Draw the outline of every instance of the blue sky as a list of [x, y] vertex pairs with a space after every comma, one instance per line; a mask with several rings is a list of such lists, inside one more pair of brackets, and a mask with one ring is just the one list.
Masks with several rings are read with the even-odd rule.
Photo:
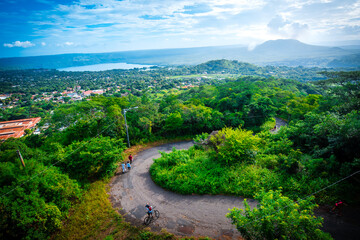
[[183, 0], [104, 0], [100, 1], [90, 0], [0, 0], [0, 57], [32, 56], [71, 53], [105, 52], [131, 50], [207, 46], [240, 44], [245, 45], [250, 49], [263, 42], [269, 40], [289, 38], [296, 39], [306, 43], [321, 45], [360, 43], [360, 0], [202, 0], [191, 1]]

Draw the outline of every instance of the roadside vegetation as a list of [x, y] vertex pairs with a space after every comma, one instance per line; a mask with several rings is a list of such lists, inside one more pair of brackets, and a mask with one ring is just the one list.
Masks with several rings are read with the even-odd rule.
[[[329, 73], [333, 78], [329, 80], [315, 83], [325, 88], [323, 96], [313, 96], [309, 95], [296, 102], [290, 101], [286, 107], [293, 105], [291, 119], [288, 127], [282, 129], [276, 134], [271, 134], [267, 129], [256, 133], [240, 128], [225, 128], [210, 136], [206, 133], [198, 136], [194, 139], [198, 144], [191, 149], [178, 151], [174, 149], [172, 153], [162, 153], [161, 158], [157, 159], [151, 167], [150, 172], [154, 181], [161, 186], [170, 190], [184, 194], [227, 194], [260, 199], [259, 209], [251, 211], [248, 206], [243, 215], [243, 210], [233, 209], [229, 215], [233, 222], [246, 239], [259, 239], [290, 238], [300, 239], [304, 237], [312, 239], [326, 239], [331, 238], [319, 230], [321, 226], [321, 219], [315, 220], [312, 211], [316, 205], [312, 205], [314, 200], [307, 197], [315, 194], [317, 203], [324, 204], [330, 204], [341, 198], [352, 204], [359, 204], [352, 193], [360, 191], [357, 183], [358, 175], [346, 181], [341, 181], [360, 170], [359, 160], [360, 156], [356, 146], [360, 145], [359, 78], [359, 72], [353, 73]], [[292, 223], [303, 230], [288, 232], [286, 225], [291, 223], [279, 222], [291, 219], [295, 216], [292, 211], [297, 214], [307, 213], [304, 219], [314, 219], [310, 222]], [[267, 192], [271, 193], [271, 202], [265, 202]], [[303, 101], [312, 98], [312, 106]], [[307, 207], [299, 207], [298, 202], [303, 202]], [[282, 209], [286, 207], [288, 213], [284, 215]], [[340, 182], [328, 189], [327, 188], [338, 181]], [[266, 129], [267, 123], [259, 129]], [[299, 103], [304, 105], [296, 108]], [[270, 208], [273, 212], [266, 213]], [[281, 214], [277, 215], [278, 210]]]
[[[247, 76], [233, 79], [217, 80], [186, 90], [168, 90], [159, 94], [144, 89], [136, 94], [91, 97], [90, 101], [70, 102], [66, 104], [56, 105], [41, 113], [43, 118], [40, 126], [47, 124], [48, 129], [39, 135], [29, 134], [21, 139], [9, 139], [0, 145], [0, 239], [47, 239], [55, 233], [58, 239], [84, 238], [97, 239], [168, 239], [174, 238], [166, 233], [158, 235], [131, 226], [112, 210], [106, 195], [106, 182], [113, 176], [126, 148], [126, 135], [123, 109], [138, 107], [126, 113], [131, 145], [149, 143], [176, 137], [188, 137], [206, 133], [196, 138], [199, 142], [205, 140], [207, 135], [214, 130], [220, 130], [218, 134], [210, 138], [208, 144], [200, 145], [187, 151], [175, 151], [168, 155], [164, 154], [152, 167], [151, 174], [157, 183], [169, 189], [186, 194], [194, 193], [205, 194], [227, 194], [251, 197], [263, 191], [276, 191], [282, 186], [282, 194], [292, 200], [313, 192], [359, 169], [359, 152], [355, 150], [360, 145], [359, 88], [359, 72], [346, 73], [331, 73], [330, 80], [307, 84], [292, 80]], [[340, 196], [351, 202], [356, 200], [352, 195], [357, 186], [351, 179], [316, 195], [316, 202], [321, 203], [330, 202]], [[289, 126], [276, 134], [270, 134], [268, 130], [274, 127], [274, 115], [289, 121]], [[20, 151], [25, 162], [24, 168], [19, 160], [16, 150]], [[2, 117], [16, 116], [11, 111], [6, 110]], [[102, 206], [105, 210], [100, 214], [95, 206]], [[73, 226], [84, 229], [76, 233]]]

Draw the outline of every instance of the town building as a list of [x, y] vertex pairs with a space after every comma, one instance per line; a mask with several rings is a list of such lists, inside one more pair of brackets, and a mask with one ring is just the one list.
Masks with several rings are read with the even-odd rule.
[[9, 138], [13, 137], [15, 138], [19, 138], [25, 135], [25, 130], [28, 129], [32, 129], [40, 122], [41, 118], [37, 117], [38, 118], [21, 119], [2, 122], [0, 122], [0, 141], [4, 141]]
[[101, 89], [97, 90], [94, 90], [84, 91], [82, 94], [87, 97], [88, 96], [90, 96], [92, 94], [103, 94], [105, 91]]

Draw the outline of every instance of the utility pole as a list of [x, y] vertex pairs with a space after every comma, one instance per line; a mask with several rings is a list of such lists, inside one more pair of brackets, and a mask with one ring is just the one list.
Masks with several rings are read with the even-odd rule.
[[19, 150], [17, 150], [17, 153], [22, 164], [25, 169], [25, 163]]
[[123, 110], [125, 121], [126, 130], [127, 136], [128, 147], [130, 148], [130, 144], [128, 131], [128, 127], [126, 117], [126, 112], [133, 109], [137, 109], [139, 107], [132, 107], [134, 108], [124, 109]]

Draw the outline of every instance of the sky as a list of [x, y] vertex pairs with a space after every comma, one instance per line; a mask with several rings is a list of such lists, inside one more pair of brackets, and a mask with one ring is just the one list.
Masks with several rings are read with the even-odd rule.
[[194, 1], [182, 0], [78, 0], [74, 1], [64, 0], [0, 0], [0, 57], [10, 57], [47, 55], [67, 53], [88, 53], [151, 49], [197, 47], [202, 46], [245, 45], [251, 50], [257, 45], [268, 40], [283, 39], [296, 39], [305, 43], [319, 45], [346, 45], [356, 43], [360, 44], [360, 0], [198, 0]]

